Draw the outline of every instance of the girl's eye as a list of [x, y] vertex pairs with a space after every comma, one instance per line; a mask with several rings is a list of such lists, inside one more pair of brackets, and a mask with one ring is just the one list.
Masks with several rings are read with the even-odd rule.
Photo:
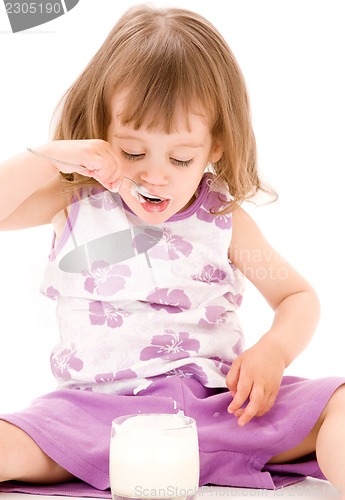
[[174, 164], [180, 167], [187, 167], [192, 163], [193, 159], [187, 160], [179, 160], [174, 158], [170, 158], [170, 159], [172, 162]]
[[123, 156], [127, 159], [133, 161], [143, 158], [145, 156], [144, 153], [140, 154], [131, 154], [123, 150], [121, 150], [121, 155]]

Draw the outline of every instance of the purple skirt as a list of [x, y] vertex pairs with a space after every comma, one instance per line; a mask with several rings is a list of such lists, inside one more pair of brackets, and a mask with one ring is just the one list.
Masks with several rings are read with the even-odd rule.
[[345, 383], [345, 379], [334, 377], [311, 380], [287, 376], [283, 378], [279, 394], [273, 407], [265, 416], [255, 418], [244, 427], [238, 427], [237, 418], [226, 411], [232, 397], [227, 389], [206, 388], [194, 379], [161, 376], [155, 378], [150, 386], [136, 395], [112, 395], [69, 389], [56, 391], [34, 400], [30, 407], [16, 414], [0, 415], [0, 419], [8, 421], [25, 431], [47, 455], [76, 477], [76, 481], [50, 486], [41, 486], [10, 482], [0, 484], [0, 491], [13, 491], [49, 495], [60, 495], [111, 498], [109, 480], [109, 453], [111, 422], [117, 416], [140, 413], [176, 413], [179, 409], [196, 420], [200, 447], [200, 485], [215, 485], [269, 489], [273, 489], [297, 482], [308, 476], [320, 479], [325, 479], [314, 456], [309, 455], [297, 463], [273, 464], [267, 463], [273, 456], [296, 446], [310, 433], [333, 392], [341, 385]]

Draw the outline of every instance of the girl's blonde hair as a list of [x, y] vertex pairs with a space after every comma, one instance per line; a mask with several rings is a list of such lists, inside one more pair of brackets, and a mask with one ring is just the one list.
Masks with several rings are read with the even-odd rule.
[[[223, 152], [221, 159], [212, 166], [218, 180], [227, 183], [233, 202], [239, 203], [254, 196], [259, 191], [275, 194], [264, 186], [258, 175], [255, 137], [252, 128], [249, 101], [244, 78], [237, 62], [229, 46], [211, 23], [201, 16], [188, 10], [176, 8], [158, 8], [142, 5], [130, 9], [120, 18], [96, 54], [62, 99], [54, 135], [54, 140], [71, 139], [106, 139], [110, 118], [110, 101], [114, 94], [125, 89], [128, 93], [120, 117], [122, 124], [131, 124], [136, 129], [144, 126], [152, 130], [158, 128], [166, 133], [173, 132], [176, 112], [181, 109], [186, 113], [194, 111], [196, 106], [206, 112], [213, 140], [222, 142]], [[83, 184], [96, 181], [77, 174], [62, 174], [65, 181], [74, 184]]]

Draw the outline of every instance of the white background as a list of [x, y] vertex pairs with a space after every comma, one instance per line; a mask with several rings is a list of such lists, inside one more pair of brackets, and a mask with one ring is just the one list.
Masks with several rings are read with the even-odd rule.
[[[343, 196], [344, 182], [345, 40], [343, 0], [208, 0], [156, 0], [155, 5], [179, 6], [195, 10], [209, 18], [226, 38], [235, 53], [246, 78], [251, 98], [254, 126], [257, 138], [260, 170], [281, 196], [278, 202], [264, 207], [248, 209], [274, 247], [311, 282], [318, 293], [322, 304], [322, 318], [309, 348], [287, 369], [287, 373], [312, 378], [331, 375], [345, 375], [343, 359], [344, 313], [344, 209]], [[31, 147], [44, 143], [49, 139], [50, 120], [56, 104], [64, 92], [79, 74], [101, 44], [120, 14], [138, 2], [133, 0], [80, 0], [79, 4], [69, 13], [51, 22], [21, 33], [12, 34], [2, 1], [0, 8], [0, 161]], [[40, 295], [39, 288], [50, 247], [52, 231], [49, 226], [0, 234], [0, 413], [23, 408], [33, 398], [54, 389], [55, 381], [50, 373], [49, 352], [58, 339], [53, 302]], [[241, 309], [241, 316], [247, 335], [247, 346], [253, 343], [269, 328], [272, 313], [257, 291], [248, 283], [246, 297]]]

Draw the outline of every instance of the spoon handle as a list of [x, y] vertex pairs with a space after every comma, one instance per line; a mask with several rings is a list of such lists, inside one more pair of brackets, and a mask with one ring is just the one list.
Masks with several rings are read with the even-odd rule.
[[[86, 169], [86, 167], [82, 165], [72, 163], [56, 159], [43, 154], [30, 148], [27, 148], [27, 151], [35, 155], [49, 160], [54, 162], [75, 168]], [[122, 177], [130, 181], [136, 186], [138, 186], [138, 184], [132, 179], [128, 177], [124, 176]]]

